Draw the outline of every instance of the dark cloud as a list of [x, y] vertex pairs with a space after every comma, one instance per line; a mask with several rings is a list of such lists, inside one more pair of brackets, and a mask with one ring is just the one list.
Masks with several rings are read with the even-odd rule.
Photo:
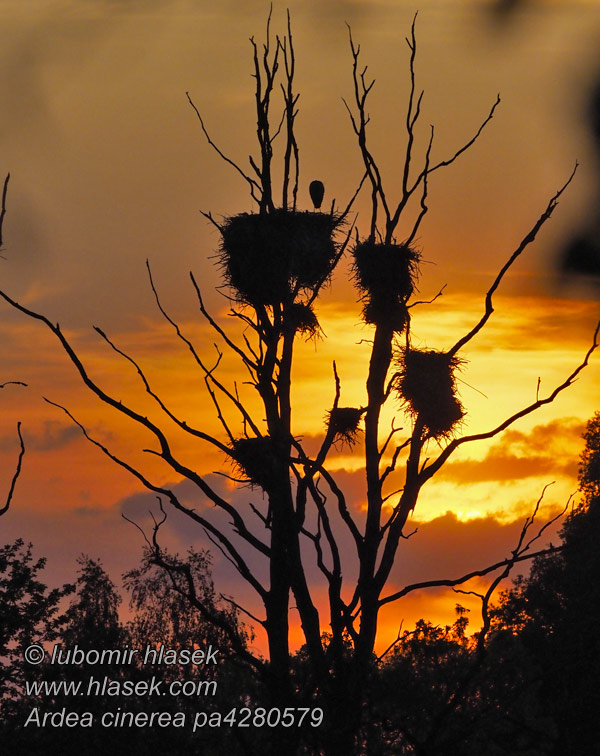
[[483, 8], [492, 24], [493, 27], [500, 31], [504, 31], [508, 27], [516, 22], [520, 12], [530, 9], [531, 4], [530, 0], [493, 0], [493, 2], [485, 4]]
[[[451, 511], [427, 523], [414, 522], [417, 533], [401, 543], [399, 553], [389, 581], [398, 588], [421, 581], [443, 579], [455, 579], [473, 570], [480, 569], [506, 558], [516, 546], [522, 526], [520, 522], [503, 524], [491, 516], [461, 522]], [[553, 539], [556, 543], [557, 526], [547, 531], [536, 548], [542, 548]], [[514, 572], [528, 572], [527, 563]], [[543, 514], [540, 518], [541, 525], [545, 520]]]
[[[562, 248], [557, 258], [558, 280], [554, 283], [561, 287], [574, 280], [578, 283], [588, 283], [590, 289], [597, 294], [600, 290], [600, 245], [599, 241], [600, 221], [597, 209], [600, 196], [600, 183], [597, 179], [596, 170], [596, 185], [592, 191], [587, 214], [572, 231], [570, 237], [562, 243]], [[484, 5], [484, 10], [493, 29], [501, 36], [526, 30], [530, 20], [539, 28], [543, 22], [555, 12], [577, 12], [577, 6], [585, 8], [589, 3], [572, 0], [568, 3], [560, 4], [537, 2], [530, 0], [495, 0]], [[592, 146], [596, 154], [597, 159], [600, 154], [600, 71], [595, 63], [591, 82], [586, 98], [586, 106], [578, 115], [580, 120], [590, 132]], [[580, 80], [587, 78], [580, 74]]]
[[[23, 433], [27, 449], [31, 451], [47, 452], [62, 448], [82, 437], [80, 429], [74, 425], [68, 425], [52, 420], [46, 420], [43, 425], [42, 429], [38, 433], [23, 429]], [[15, 443], [14, 435], [7, 434], [0, 439], [0, 451], [13, 450]]]
[[[408, 524], [406, 531], [417, 529], [416, 535], [400, 542], [391, 581], [397, 587], [425, 580], [456, 577], [505, 558], [516, 545], [522, 523], [501, 523], [492, 516], [461, 521], [451, 511], [431, 521], [423, 524], [417, 520]], [[458, 482], [505, 481], [541, 475], [555, 477], [559, 474], [573, 476], [577, 474], [576, 449], [581, 448], [584, 422], [568, 417], [534, 427], [530, 432], [509, 429], [482, 461], [466, 460], [447, 464], [439, 478]], [[226, 479], [216, 475], [206, 476], [207, 482], [239, 511], [257, 535], [268, 542], [268, 535], [259, 519], [253, 514], [249, 503], [266, 513], [267, 503], [260, 492], [246, 487], [233, 487]], [[219, 558], [218, 552], [207, 539], [202, 527], [194, 523], [185, 515], [175, 511], [165, 502], [168, 515], [165, 537], [181, 552], [193, 544], [208, 548]], [[336, 501], [322, 481], [321, 488], [328, 496], [328, 506], [340, 553], [344, 555], [344, 580], [349, 587], [354, 585], [358, 565], [354, 541], [338, 515]], [[185, 505], [194, 508], [235, 540], [229, 517], [205, 499], [193, 483], [186, 481], [169, 486]], [[337, 483], [347, 496], [347, 505], [362, 529], [365, 494], [364, 471], [337, 470], [334, 474]], [[160, 514], [156, 496], [150, 493], [138, 493], [123, 500], [117, 505], [119, 510], [150, 533], [153, 523], [150, 511], [156, 517]], [[215, 579], [232, 591], [240, 591], [242, 581], [221, 557], [215, 565]], [[239, 548], [254, 572], [268, 585], [267, 562], [238, 539]], [[311, 545], [305, 544], [307, 578], [317, 591], [323, 587], [323, 578], [310, 555]], [[313, 513], [308, 511], [307, 528], [316, 530]], [[548, 539], [556, 535], [556, 529], [547, 535]]]
[[[498, 442], [492, 445], [484, 459], [464, 459], [446, 463], [436, 479], [461, 483], [466, 482], [509, 481], [547, 475], [552, 477], [560, 475], [576, 478], [578, 470], [578, 455], [583, 446], [582, 435], [585, 429], [585, 423], [578, 419], [568, 417], [535, 426], [529, 433], [510, 429], [504, 432]], [[340, 485], [348, 493], [350, 506], [355, 510], [364, 502], [366, 494], [363, 471], [353, 471], [341, 470], [334, 473]], [[306, 452], [314, 455], [319, 448], [321, 437], [306, 435], [301, 439]]]
[[535, 451], [547, 450], [548, 444], [565, 443], [576, 443], [582, 446], [582, 436], [586, 424], [579, 419], [567, 417], [554, 420], [549, 423], [536, 425], [529, 434], [517, 430], [509, 429], [503, 434], [503, 439], [508, 445], [521, 444], [524, 449], [531, 449]]
[[[402, 586], [426, 580], [457, 577], [472, 570], [484, 567], [509, 555], [517, 542], [522, 523], [503, 524], [493, 517], [477, 518], [465, 522], [458, 519], [455, 514], [448, 512], [425, 524], [416, 520], [408, 524], [406, 531], [418, 530], [411, 538], [401, 540], [390, 580], [390, 591]], [[201, 548], [209, 548], [215, 557], [214, 575], [218, 590], [244, 595], [244, 583], [206, 537], [201, 526], [166, 505], [168, 517], [164, 532], [164, 542], [183, 553], [191, 544]], [[339, 551], [343, 555], [345, 583], [350, 591], [354, 585], [358, 566], [353, 539], [337, 515], [337, 509], [332, 500], [330, 511]], [[214, 475], [206, 479], [240, 511], [248, 523], [254, 523], [254, 533], [264, 536], [262, 526], [250, 511], [248, 501], [252, 499], [255, 506], [264, 507], [260, 494], [249, 489], [225, 490], [226, 486]], [[153, 523], [150, 512], [156, 517], [160, 514], [155, 495], [139, 493], [121, 501], [118, 508], [150, 534]], [[169, 486], [188, 507], [194, 503], [199, 512], [233, 538], [232, 529], [227, 517], [216, 508], [203, 503], [188, 481]], [[359, 472], [355, 473], [340, 471], [337, 475], [339, 484], [349, 495], [349, 507], [353, 510], [361, 528], [361, 513], [355, 510], [361, 501], [361, 493], [352, 491], [364, 476]], [[254, 574], [268, 586], [268, 574], [266, 562], [240, 541], [236, 542]], [[324, 579], [310, 555], [311, 548], [307, 541], [305, 548], [307, 580], [317, 593], [324, 588]], [[315, 529], [309, 513], [307, 528]], [[556, 533], [556, 529], [548, 535], [548, 540]]]
[[335, 24], [335, 28], [340, 28], [340, 22], [346, 21], [350, 26], [360, 26], [364, 29], [365, 25], [374, 14], [377, 9], [375, 3], [363, 2], [359, 0], [330, 0], [325, 2], [313, 3], [306, 3], [303, 9], [308, 12], [316, 29], [323, 29], [323, 25]]
[[36, 437], [35, 434], [31, 440], [28, 436], [28, 446], [38, 451], [49, 451], [64, 447], [69, 444], [75, 439], [81, 439], [81, 431], [76, 425], [64, 425], [56, 421], [45, 421], [42, 433]]
[[[77, 554], [86, 553], [93, 558], [100, 557], [112, 578], [119, 584], [119, 576], [139, 563], [144, 545], [142, 533], [122, 518], [122, 513], [143, 528], [147, 535], [151, 535], [153, 522], [149, 512], [160, 516], [156, 496], [149, 492], [139, 492], [123, 499], [111, 508], [94, 507], [85, 503], [75, 509], [39, 511], [22, 506], [11, 509], [2, 519], [2, 539], [6, 544], [19, 536], [34, 543], [36, 555], [48, 557], [48, 564], [44, 579], [51, 586], [75, 580]], [[400, 542], [387, 593], [420, 581], [456, 577], [505, 558], [515, 546], [521, 527], [520, 523], [500, 524], [493, 516], [462, 522], [451, 512], [428, 522], [413, 521], [406, 529], [418, 528], [415, 535]], [[213, 555], [213, 575], [217, 591], [233, 596], [260, 616], [262, 610], [258, 599], [228, 561], [208, 540], [201, 527], [167, 505], [168, 518], [161, 532], [160, 544], [174, 552], [184, 553], [189, 547], [209, 549]], [[234, 538], [228, 519], [215, 508], [202, 501], [193, 484], [186, 481], [168, 485], [187, 505], [192, 506]], [[352, 538], [336, 516], [333, 504], [331, 511], [338, 545], [344, 561], [344, 585], [350, 594], [355, 584], [357, 563]], [[261, 503], [260, 495], [248, 489], [227, 490], [228, 484], [217, 476], [209, 476], [209, 482], [230, 499], [249, 522], [248, 500], [252, 497], [257, 505]], [[320, 603], [326, 596], [325, 582], [315, 565], [314, 550], [307, 542], [305, 548], [307, 578]], [[268, 571], [265, 560], [246, 548], [242, 552], [254, 574], [268, 586]], [[410, 602], [410, 598], [389, 608], [401, 616]], [[343, 473], [339, 483], [346, 487], [356, 478], [355, 473]], [[432, 601], [441, 593], [435, 590], [424, 594]], [[432, 612], [424, 605], [421, 615], [428, 617]], [[556, 528], [540, 544], [555, 537]], [[528, 565], [521, 565], [517, 571], [525, 572]]]
[[482, 460], [473, 460], [469, 459], [446, 463], [437, 479], [456, 482], [510, 481], [544, 475], [555, 476], [560, 475], [576, 478], [578, 469], [577, 453], [574, 449], [581, 449], [583, 445], [582, 434], [586, 425], [575, 418], [563, 418], [546, 424], [535, 426], [529, 434], [515, 430], [507, 430], [502, 436], [501, 440], [493, 445]]
[[[55, 0], [38, 7], [35, 15], [24, 16], [16, 23], [11, 25], [11, 33], [8, 37], [0, 55], [3, 74], [0, 84], [0, 92], [6, 117], [2, 119], [0, 136], [5, 137], [14, 130], [43, 139], [57, 136], [58, 120], [53, 113], [52, 100], [47, 71], [50, 65], [62, 67], [63, 89], [69, 86], [71, 77], [76, 77], [85, 61], [96, 52], [97, 45], [103, 43], [116, 22], [109, 14], [92, 12], [72, 13], [72, 3], [64, 0]], [[94, 11], [98, 4], [95, 0], [86, 4], [89, 11]]]
[[[583, 222], [583, 227], [574, 231], [572, 237], [567, 243], [562, 255], [562, 272], [567, 276], [575, 276], [588, 281], [595, 287], [596, 293], [600, 292], [600, 215], [598, 211], [598, 205], [600, 198], [600, 183], [597, 179], [595, 195], [590, 203], [588, 218]], [[600, 69], [596, 68], [593, 85], [587, 97], [588, 103], [586, 111], [583, 115], [587, 127], [591, 134], [597, 160], [600, 155]]]
[[75, 511], [70, 509], [61, 510], [53, 507], [44, 511], [29, 508], [19, 502], [2, 517], [2, 543], [10, 543], [19, 537], [34, 544], [36, 556], [47, 557], [47, 566], [43, 580], [51, 586], [74, 581], [76, 572], [76, 560], [79, 554], [86, 553], [93, 558], [101, 557], [111, 576], [118, 581], [119, 576], [123, 571], [135, 567], [141, 556], [141, 545], [130, 536], [131, 526], [111, 510], [91, 507]]
[[[185, 514], [172, 507], [167, 498], [160, 497], [167, 519], [161, 527], [159, 542], [169, 549], [183, 553], [191, 547], [209, 549], [213, 555], [215, 579], [221, 581], [220, 590], [227, 590], [233, 586], [239, 587], [242, 580], [234, 569], [208, 537], [202, 525]], [[268, 566], [265, 559], [234, 534], [230, 516], [206, 498], [194, 483], [185, 480], [177, 483], [165, 483], [163, 487], [172, 492], [183, 506], [192, 509], [230, 538], [250, 565], [255, 575], [261, 580], [268, 582]], [[249, 502], [266, 514], [267, 509], [266, 502], [261, 493], [246, 487], [229, 488], [226, 479], [221, 476], [212, 474], [203, 477], [205, 481], [218, 494], [240, 511], [250, 529], [266, 542], [264, 525], [251, 510]], [[154, 524], [163, 518], [158, 495], [151, 492], [140, 492], [124, 498], [115, 505], [115, 509], [142, 529], [149, 539], [152, 535]]]
[[92, 520], [97, 520], [101, 517], [102, 511], [98, 507], [90, 506], [83, 506], [77, 507], [73, 510], [76, 516], [82, 518], [86, 518]]
[[[167, 518], [160, 537], [175, 550], [184, 552], [192, 545], [198, 548], [208, 548], [215, 558], [215, 580], [220, 579], [227, 588], [239, 590], [243, 581], [210, 540], [201, 525], [183, 513], [175, 510], [165, 498], [163, 502]], [[190, 480], [177, 483], [168, 483], [163, 486], [172, 491], [183, 505], [193, 509], [230, 538], [257, 578], [268, 586], [268, 564], [266, 559], [237, 536], [233, 529], [230, 516], [210, 502]], [[250, 503], [266, 516], [268, 504], [261, 491], [244, 486], [232, 487], [225, 478], [217, 475], [208, 475], [203, 478], [217, 493], [228, 501], [243, 517], [250, 530], [267, 544], [270, 539], [263, 523], [252, 510]], [[116, 504], [116, 510], [142, 528], [147, 536], [151, 536], [155, 520], [163, 518], [156, 494], [141, 492], [127, 497]], [[354, 579], [357, 566], [354, 542], [346, 527], [341, 521], [337, 512], [337, 504], [323, 482], [319, 487], [328, 497], [330, 516], [340, 551], [345, 557], [345, 579]], [[334, 475], [337, 484], [346, 494], [346, 503], [361, 528], [362, 515], [359, 509], [364, 499], [364, 475], [360, 472], [337, 471]], [[321, 588], [324, 581], [315, 559], [309, 557], [310, 551], [314, 554], [314, 547], [306, 540], [306, 573], [310, 584]], [[318, 529], [311, 506], [307, 514], [306, 527], [314, 533]]]
[[521, 457], [514, 454], [505, 453], [495, 448], [489, 452], [483, 460], [479, 461], [464, 460], [446, 465], [442, 474], [444, 479], [460, 482], [468, 481], [472, 483], [488, 481], [505, 482], [548, 474], [553, 476], [562, 475], [572, 477], [577, 475], [577, 463], [570, 460], [557, 460], [553, 457], [533, 456]]

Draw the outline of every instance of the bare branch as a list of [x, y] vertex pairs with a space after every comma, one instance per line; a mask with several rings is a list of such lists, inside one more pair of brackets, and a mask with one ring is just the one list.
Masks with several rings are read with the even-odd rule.
[[430, 137], [425, 157], [425, 165], [423, 171], [423, 185], [420, 203], [420, 210], [410, 234], [404, 243], [408, 246], [410, 246], [415, 238], [421, 223], [429, 208], [427, 204], [428, 188], [428, 176], [430, 172], [429, 168], [430, 160], [430, 155], [433, 143], [434, 135], [434, 128], [432, 124], [430, 133]]
[[213, 217], [211, 211], [207, 212], [200, 210], [201, 215], [202, 215], [221, 233], [223, 233], [223, 226], [216, 221]]
[[387, 647], [381, 655], [377, 657], [377, 662], [381, 662], [385, 657], [400, 641], [402, 637], [406, 637], [406, 635], [410, 635], [412, 633], [406, 633], [402, 636], [402, 629], [404, 620], [402, 620], [399, 627], [397, 636], [395, 640]]
[[325, 282], [329, 280], [333, 272], [337, 266], [343, 255], [351, 238], [351, 234], [355, 227], [356, 219], [355, 219], [347, 233], [345, 238], [335, 256], [333, 261], [328, 270], [321, 278], [321, 279], [313, 288], [307, 304], [311, 305], [316, 299]]
[[[215, 382], [212, 374], [220, 362], [222, 355], [215, 344], [218, 354], [217, 364], [212, 368], [210, 372], [205, 375], [205, 387], [210, 396], [217, 413], [217, 417], [226, 433], [231, 443], [233, 444], [235, 440], [234, 436], [224, 416], [219, 402], [216, 395], [211, 386], [211, 381]], [[231, 457], [231, 449], [227, 448], [226, 454]]]
[[252, 502], [250, 500], [249, 504], [250, 508], [254, 513], [262, 522], [265, 526], [265, 527], [269, 528], [270, 526], [268, 520]]
[[380, 607], [397, 600], [416, 590], [438, 587], [453, 587], [464, 583], [476, 577], [481, 577], [504, 567], [508, 564], [520, 562], [559, 551], [563, 548], [559, 546], [551, 546], [545, 549], [520, 556], [507, 558], [479, 570], [474, 570], [456, 579], [444, 579], [425, 581], [411, 584], [396, 592], [380, 599], [378, 604]]
[[420, 300], [410, 303], [412, 304], [407, 305], [407, 309], [411, 309], [413, 307], [424, 304], [431, 304], [435, 302], [439, 298], [443, 295], [444, 289], [448, 286], [445, 283], [441, 288], [436, 295], [429, 300]]
[[359, 71], [358, 62], [359, 64], [360, 46], [355, 46], [350, 26], [348, 24], [349, 40], [353, 63], [352, 71], [353, 75], [354, 95], [358, 116], [354, 116], [347, 102], [343, 100], [345, 106], [349, 113], [353, 128], [358, 138], [359, 147], [363, 160], [364, 166], [372, 187], [372, 203], [371, 224], [369, 238], [374, 239], [377, 227], [377, 220], [379, 201], [383, 205], [386, 216], [389, 219], [389, 210], [386, 197], [382, 187], [381, 175], [376, 162], [368, 148], [366, 130], [369, 119], [366, 109], [367, 98], [375, 83], [374, 79], [367, 83], [365, 78], [367, 69], [366, 67]]
[[[177, 335], [187, 346], [199, 367], [204, 371], [205, 380], [209, 378], [212, 382], [234, 405], [240, 413], [245, 423], [249, 424], [258, 436], [260, 433], [250, 416], [237, 397], [215, 378], [211, 369], [207, 368], [191, 341], [184, 335], [178, 325], [168, 314], [161, 304], [153, 279], [149, 263], [146, 261], [151, 287], [159, 310], [163, 316], [173, 327]], [[252, 360], [227, 337], [219, 326], [212, 319], [204, 307], [199, 289], [192, 274], [190, 274], [199, 299], [201, 312], [211, 324], [224, 338], [226, 342], [235, 352], [241, 356], [247, 366], [253, 366]]]
[[253, 75], [256, 81], [255, 94], [257, 126], [257, 135], [261, 156], [261, 166], [259, 167], [251, 160], [252, 164], [260, 179], [261, 191], [259, 206], [261, 212], [271, 212], [274, 208], [272, 190], [271, 165], [273, 153], [272, 144], [273, 138], [270, 134], [269, 112], [271, 96], [279, 64], [279, 53], [281, 49], [281, 43], [277, 38], [273, 57], [269, 59], [271, 51], [270, 44], [270, 27], [272, 15], [272, 5], [267, 20], [266, 41], [263, 47], [263, 55], [259, 57], [258, 47], [253, 37], [249, 39], [253, 48], [254, 71]]
[[244, 363], [254, 371], [256, 371], [258, 365], [238, 346], [233, 342], [223, 329], [212, 317], [205, 307], [200, 289], [192, 272], [190, 272], [190, 278], [194, 287], [197, 297], [200, 311], [211, 326], [223, 339], [228, 346], [242, 359]]
[[[263, 554], [268, 555], [269, 548], [248, 531], [243, 520], [235, 508], [220, 496], [206, 483], [202, 477], [176, 459], [172, 453], [166, 437], [162, 430], [147, 418], [104, 392], [89, 376], [78, 356], [62, 332], [58, 324], [54, 325], [48, 318], [27, 308], [11, 298], [4, 292], [0, 290], [0, 296], [16, 309], [33, 318], [41, 321], [56, 335], [71, 361], [78, 371], [85, 385], [102, 401], [134, 421], [151, 432], [159, 443], [161, 450], [159, 454], [173, 470], [191, 481], [214, 503], [226, 511], [232, 518], [236, 531], [247, 541]], [[227, 547], [233, 555], [237, 551], [224, 535], [189, 508], [183, 507], [172, 493], [154, 485], [139, 471], [110, 453], [108, 449], [90, 437], [86, 429], [63, 406], [45, 399], [49, 403], [62, 409], [80, 428], [86, 437], [109, 457], [136, 477], [150, 490], [168, 496], [173, 505], [209, 529], [223, 542], [227, 541]], [[239, 563], [242, 567], [242, 575], [258, 589], [262, 589], [238, 554]]]
[[[126, 521], [132, 525], [137, 529], [138, 529], [145, 541], [150, 548], [152, 545], [145, 532], [141, 526], [133, 520], [127, 517], [125, 514], [121, 513], [121, 517]], [[159, 500], [160, 502], [160, 497], [157, 497]]]
[[496, 100], [492, 106], [488, 115], [472, 138], [458, 150], [456, 152], [451, 158], [441, 161], [432, 167], [428, 172], [431, 173], [442, 167], [445, 167], [452, 164], [456, 159], [473, 145], [479, 137], [485, 127], [493, 117], [495, 111], [501, 100], [499, 93]]
[[[546, 530], [551, 527], [563, 517], [567, 511], [573, 499], [573, 493], [568, 498], [562, 510], [561, 510], [553, 517], [544, 524], [538, 531], [535, 536], [528, 541], [523, 548], [523, 551], [528, 550], [532, 544], [539, 540]], [[546, 486], [541, 495], [536, 507], [536, 512], [543, 497], [546, 489], [549, 486]], [[531, 523], [532, 525], [535, 514], [531, 517]]]
[[7, 195], [8, 185], [10, 178], [10, 173], [7, 174], [4, 181], [2, 193], [1, 207], [0, 214], [0, 248], [2, 247], [3, 241], [3, 237], [2, 233], [4, 220], [6, 212], [6, 201]]
[[282, 202], [283, 209], [288, 207], [288, 192], [290, 177], [291, 161], [294, 160], [294, 181], [292, 191], [292, 209], [296, 211], [299, 180], [299, 150], [294, 131], [294, 124], [297, 113], [296, 105], [300, 96], [293, 93], [293, 85], [295, 70], [295, 57], [292, 34], [290, 13], [288, 8], [287, 13], [287, 36], [281, 45], [286, 75], [286, 86], [280, 85], [283, 91], [285, 104], [284, 115], [286, 126], [286, 145], [284, 159]]
[[450, 356], [454, 355], [464, 346], [484, 327], [494, 310], [492, 300], [493, 295], [500, 284], [504, 276], [516, 260], [522, 253], [535, 239], [540, 229], [551, 216], [558, 203], [560, 197], [572, 181], [578, 166], [577, 162], [572, 172], [565, 184], [560, 188], [550, 200], [546, 208], [532, 228], [524, 238], [500, 271], [486, 295], [484, 315], [472, 330], [458, 341], [448, 352]]
[[229, 597], [221, 593], [220, 598], [230, 604], [236, 609], [242, 613], [246, 615], [253, 621], [260, 625], [265, 626], [265, 620], [262, 620], [247, 609]]
[[5, 503], [0, 509], [0, 516], [6, 513], [10, 507], [17, 481], [20, 475], [22, 467], [22, 463], [25, 451], [25, 446], [21, 431], [21, 424], [20, 420], [17, 424], [17, 432], [20, 444], [20, 449], [14, 474], [13, 475]]
[[103, 330], [94, 325], [94, 329], [113, 350], [133, 365], [141, 379], [146, 392], [153, 398], [166, 415], [184, 431], [211, 444], [226, 454], [230, 455], [230, 449], [224, 444], [212, 436], [191, 426], [186, 422], [181, 420], [171, 412], [160, 397], [152, 390], [144, 373], [137, 361], [115, 345]]
[[396, 447], [392, 455], [392, 459], [380, 478], [380, 481], [382, 486], [388, 476], [395, 470], [398, 457], [401, 451], [405, 448], [412, 442], [410, 438], [404, 442]]
[[516, 561], [520, 560], [529, 550], [531, 545], [538, 540], [546, 530], [565, 514], [568, 508], [572, 497], [568, 499], [562, 511], [539, 528], [537, 532], [528, 542], [524, 543], [527, 534], [533, 525], [546, 491], [551, 484], [547, 484], [543, 489], [541, 494], [536, 503], [532, 514], [527, 517], [522, 527], [516, 547], [512, 552], [512, 557], [508, 559], [504, 568], [492, 581], [484, 594], [473, 591], [469, 591], [453, 588], [455, 592], [473, 595], [477, 596], [481, 601], [482, 628], [477, 635], [476, 649], [477, 653], [476, 666], [484, 657], [486, 639], [491, 627], [491, 619], [489, 609], [490, 602], [499, 584], [509, 576]]
[[[406, 197], [408, 193], [408, 183], [414, 138], [414, 129], [419, 117], [421, 104], [424, 92], [422, 90], [418, 96], [416, 108], [413, 110], [414, 100], [416, 88], [415, 63], [416, 53], [416, 39], [415, 30], [417, 13], [415, 13], [411, 27], [411, 38], [406, 40], [411, 52], [409, 65], [410, 75], [410, 90], [406, 121], [406, 129], [408, 137], [406, 151], [402, 181], [402, 186], [403, 196]], [[398, 209], [395, 214], [396, 218], [399, 218]], [[388, 213], [388, 227], [390, 218]], [[397, 219], [393, 226], [397, 226]]]
[[[238, 164], [224, 154], [211, 138], [206, 128], [200, 112], [192, 100], [189, 92], [186, 92], [187, 99], [194, 110], [200, 122], [202, 130], [209, 144], [225, 162], [231, 165], [244, 179], [249, 184], [251, 197], [260, 204], [261, 199], [260, 195], [262, 194], [261, 188], [257, 182], [249, 176], [240, 168]], [[206, 215], [211, 221], [213, 220], [210, 215]], [[260, 193], [258, 196], [256, 192]]]
[[[386, 503], [389, 499], [401, 493], [404, 489], [403, 485], [402, 487], [399, 488], [382, 497], [382, 504]], [[385, 531], [386, 527], [384, 526], [382, 529], [382, 533]]]
[[[350, 211], [365, 181], [369, 175], [368, 171], [365, 171], [358, 185], [358, 186], [346, 207], [339, 217], [338, 223], [342, 223], [345, 219]], [[354, 227], [354, 223], [351, 225]]]
[[391, 441], [395, 434], [402, 431], [404, 429], [401, 427], [394, 427], [394, 418], [392, 418], [391, 429], [380, 451], [380, 456], [383, 457]]

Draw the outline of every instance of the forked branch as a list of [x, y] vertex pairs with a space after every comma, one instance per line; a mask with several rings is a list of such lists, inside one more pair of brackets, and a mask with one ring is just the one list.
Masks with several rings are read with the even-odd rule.
[[344, 104], [349, 114], [353, 129], [358, 139], [359, 147], [371, 186], [372, 211], [369, 238], [373, 242], [378, 232], [377, 222], [380, 205], [385, 217], [385, 234], [381, 241], [386, 244], [393, 243], [401, 217], [410, 200], [421, 186], [420, 209], [405, 243], [409, 244], [414, 240], [421, 223], [427, 212], [428, 178], [434, 172], [453, 163], [475, 143], [492, 117], [501, 99], [498, 95], [488, 114], [473, 136], [450, 157], [431, 164], [431, 153], [434, 131], [432, 125], [423, 166], [411, 183], [411, 172], [414, 155], [414, 145], [417, 125], [420, 117], [424, 91], [417, 92], [415, 65], [417, 48], [415, 27], [417, 16], [416, 12], [412, 22], [410, 38], [405, 39], [410, 50], [409, 70], [410, 74], [410, 86], [405, 126], [407, 139], [405, 152], [401, 186], [401, 196], [395, 207], [390, 202], [384, 188], [380, 169], [367, 144], [367, 126], [370, 120], [366, 108], [367, 100], [376, 80], [366, 80], [367, 67], [359, 66], [360, 46], [355, 44], [349, 27], [350, 46], [353, 62], [353, 78], [356, 115], [344, 99]]

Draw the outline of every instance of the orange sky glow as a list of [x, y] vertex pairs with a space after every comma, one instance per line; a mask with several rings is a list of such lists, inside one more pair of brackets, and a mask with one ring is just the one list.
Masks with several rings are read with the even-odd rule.
[[[0, 285], [10, 295], [61, 325], [95, 380], [108, 392], [155, 418], [161, 418], [131, 365], [114, 353], [91, 329], [96, 324], [141, 365], [170, 410], [190, 424], [218, 434], [214, 410], [192, 357], [156, 308], [144, 263], [148, 259], [164, 306], [209, 362], [215, 358], [215, 335], [200, 316], [188, 272], [193, 270], [212, 313], [239, 337], [226, 299], [215, 291], [220, 275], [213, 257], [219, 236], [198, 210], [221, 217], [253, 209], [243, 181], [210, 150], [184, 94], [189, 91], [222, 149], [242, 164], [254, 150], [249, 35], [263, 39], [267, 2], [194, 3], [190, 0], [119, 2], [60, 0], [6, 0], [1, 10], [7, 41], [2, 50], [0, 173], [11, 172]], [[370, 103], [372, 146], [392, 198], [399, 192], [408, 74], [405, 39], [417, 6], [417, 84], [426, 91], [416, 154], [421, 156], [430, 122], [436, 125], [435, 158], [450, 155], [476, 131], [500, 91], [501, 105], [473, 148], [431, 181], [428, 214], [416, 239], [423, 256], [418, 299], [431, 300], [445, 284], [442, 297], [412, 309], [412, 345], [439, 350], [450, 348], [482, 315], [486, 289], [579, 160], [578, 173], [538, 238], [502, 283], [489, 325], [463, 350], [458, 392], [467, 412], [460, 434], [485, 432], [564, 381], [589, 349], [598, 312], [597, 288], [560, 277], [557, 262], [562, 246], [591, 210], [597, 167], [583, 117], [587, 86], [595, 70], [600, 11], [598, 2], [530, 1], [510, 28], [493, 26], [487, 0], [402, 2], [355, 0], [312, 2], [296, 0], [290, 4], [298, 66], [301, 209], [309, 209], [308, 182], [317, 177], [326, 184], [326, 202], [345, 206], [362, 176], [361, 161], [341, 98], [352, 96], [346, 20], [376, 81]], [[140, 561], [143, 540], [121, 513], [145, 525], [156, 498], [88, 443], [66, 415], [43, 398], [63, 405], [113, 452], [141, 466], [157, 483], [173, 485], [186, 503], [207, 507], [192, 489], [144, 451], [153, 441], [90, 395], [50, 332], [4, 305], [0, 306], [1, 379], [28, 382], [0, 390], [0, 492], [8, 486], [18, 451], [16, 424], [21, 421], [28, 452], [12, 508], [0, 521], [3, 543], [21, 536], [48, 558], [48, 582], [72, 580], [79, 553], [100, 557], [114, 580]], [[577, 382], [554, 401], [491, 440], [462, 446], [423, 491], [411, 525], [419, 532], [403, 544], [386, 594], [419, 580], [458, 576], [509, 554], [523, 521], [548, 483], [540, 520], [553, 516], [575, 491], [585, 421], [599, 408], [600, 360], [596, 354]], [[310, 448], [316, 444], [334, 395], [333, 361], [341, 379], [341, 406], [363, 405], [371, 328], [364, 324], [345, 260], [316, 308], [323, 334], [297, 345], [293, 393], [294, 433]], [[453, 621], [456, 602], [471, 608], [473, 630], [478, 626], [476, 600], [442, 590], [417, 593], [384, 608], [377, 647], [381, 650], [420, 617], [445, 624]], [[328, 463], [357, 514], [365, 508], [360, 445], [337, 449]], [[215, 471], [231, 472], [221, 454], [167, 424], [176, 452], [197, 471], [218, 480]], [[176, 514], [170, 518], [164, 542], [175, 551], [211, 545]], [[246, 591], [222, 555], [215, 553], [214, 570], [216, 589], [234, 596]], [[230, 386], [236, 381], [249, 407], [259, 409], [235, 359], [226, 352], [218, 374]], [[411, 429], [399, 403], [389, 402], [381, 433], [396, 423]], [[364, 233], [369, 217], [369, 192], [362, 192], [355, 207], [357, 228]], [[256, 494], [223, 481], [219, 483], [242, 508]], [[285, 6], [274, 3], [274, 32], [284, 31]], [[399, 475], [389, 477], [389, 492], [401, 484]], [[432, 440], [427, 454], [435, 458], [441, 448]], [[324, 588], [314, 575], [316, 594]]]

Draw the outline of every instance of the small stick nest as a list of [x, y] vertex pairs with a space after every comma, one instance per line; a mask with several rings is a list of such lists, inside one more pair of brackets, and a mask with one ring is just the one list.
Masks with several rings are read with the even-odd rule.
[[358, 243], [353, 251], [354, 260], [353, 271], [356, 284], [360, 291], [363, 304], [363, 316], [366, 323], [391, 327], [395, 332], [402, 332], [406, 327], [408, 320], [407, 301], [416, 287], [415, 283], [418, 275], [420, 254], [409, 246], [404, 244], [380, 244], [369, 241]]
[[363, 310], [363, 317], [366, 323], [376, 325], [389, 326], [394, 332], [403, 333], [408, 325], [410, 317], [407, 306], [404, 302], [395, 300], [387, 301], [381, 297], [373, 299], [369, 297], [364, 299]]
[[328, 426], [334, 433], [334, 443], [339, 441], [342, 445], [346, 444], [350, 447], [356, 443], [359, 430], [359, 424], [365, 409], [349, 407], [338, 407], [331, 410], [327, 413], [327, 418]]
[[271, 213], [255, 214], [245, 213], [228, 218], [222, 226], [222, 242], [219, 257], [226, 281], [235, 291], [239, 301], [254, 305], [270, 305], [285, 300], [296, 287], [312, 288], [330, 275], [337, 249], [332, 237], [340, 218], [330, 214], [311, 212], [299, 212], [277, 209]]
[[398, 393], [413, 415], [418, 416], [423, 422], [430, 437], [437, 438], [451, 435], [454, 428], [464, 415], [464, 410], [456, 395], [456, 381], [454, 373], [461, 363], [460, 359], [447, 353], [430, 350], [418, 350], [406, 348], [400, 360], [400, 372], [397, 384]]
[[268, 491], [276, 478], [277, 470], [276, 456], [273, 442], [269, 436], [253, 438], [237, 438], [232, 445], [232, 456], [235, 461], [235, 465], [240, 472], [247, 480], [250, 486], [255, 487], [257, 486]]
[[320, 325], [314, 312], [308, 303], [293, 302], [287, 311], [287, 317], [289, 326], [294, 332], [298, 332], [305, 335], [309, 338], [317, 335], [320, 330]]

